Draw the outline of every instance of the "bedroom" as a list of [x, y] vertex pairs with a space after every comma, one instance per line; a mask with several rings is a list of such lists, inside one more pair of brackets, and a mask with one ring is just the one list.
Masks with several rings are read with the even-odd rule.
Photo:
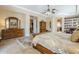
[[[22, 53], [27, 52], [24, 54], [33, 54], [33, 53], [37, 54], [41, 53], [50, 54], [50, 53], [55, 54], [53, 53], [58, 54], [63, 54], [65, 53], [70, 54], [75, 53], [79, 53], [79, 49], [78, 42], [75, 41], [78, 41], [79, 34], [77, 30], [78, 29], [79, 19], [78, 21], [79, 17], [79, 14], [78, 16], [79, 10], [78, 12], [79, 6], [75, 5], [14, 5], [16, 6], [10, 5], [9, 6], [5, 5], [3, 6], [0, 6], [0, 37], [1, 35], [0, 43], [0, 47], [1, 45], [0, 53], [14, 53], [19, 54], [17, 53]], [[15, 21], [12, 19], [16, 19], [19, 21]], [[69, 38], [70, 40], [72, 36], [72, 41], [68, 40]], [[10, 23], [10, 19], [13, 20], [13, 22], [11, 21]], [[15, 47], [16, 43], [18, 46]], [[8, 22], [5, 20], [9, 20]], [[7, 33], [9, 32], [10, 34]], [[69, 47], [68, 45], [69, 43]], [[24, 30], [21, 30], [22, 29]], [[17, 35], [14, 35], [15, 34]], [[74, 41], [76, 42], [73, 42]], [[12, 43], [13, 42], [15, 43]], [[16, 48], [13, 48], [14, 47]]]

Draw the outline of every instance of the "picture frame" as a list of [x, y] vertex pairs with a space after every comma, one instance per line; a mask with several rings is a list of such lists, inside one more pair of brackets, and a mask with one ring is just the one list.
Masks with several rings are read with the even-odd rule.
[[20, 26], [19, 27], [20, 22], [18, 18], [14, 17], [10, 17], [6, 18], [5, 22], [6, 28], [19, 28]]

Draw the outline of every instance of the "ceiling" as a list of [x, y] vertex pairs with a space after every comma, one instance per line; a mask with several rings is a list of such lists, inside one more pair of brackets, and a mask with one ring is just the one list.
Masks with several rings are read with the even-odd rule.
[[[61, 16], [66, 15], [72, 15], [76, 14], [76, 5], [50, 5], [50, 9], [54, 9], [55, 7], [56, 11], [55, 11], [57, 15], [63, 15]], [[21, 7], [29, 9], [33, 11], [35, 11], [41, 13], [45, 12], [47, 9], [48, 8], [47, 5], [18, 5]], [[79, 9], [79, 8], [78, 7], [78, 9]]]

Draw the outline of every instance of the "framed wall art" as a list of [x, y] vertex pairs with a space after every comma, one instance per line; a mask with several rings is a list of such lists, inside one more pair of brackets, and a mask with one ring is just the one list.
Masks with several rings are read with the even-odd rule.
[[4, 27], [9, 28], [19, 28], [20, 26], [19, 27], [20, 22], [18, 18], [14, 17], [8, 17], [7, 19], [6, 17], [5, 24], [6, 26]]

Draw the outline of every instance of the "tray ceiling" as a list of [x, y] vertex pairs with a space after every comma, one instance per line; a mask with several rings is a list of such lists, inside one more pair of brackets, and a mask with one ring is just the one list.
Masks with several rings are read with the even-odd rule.
[[[56, 12], [57, 15], [71, 15], [72, 13], [72, 15], [76, 14], [76, 5], [50, 5], [50, 9], [54, 9], [54, 7], [57, 11]], [[47, 5], [18, 5], [21, 7], [29, 9], [37, 12], [42, 13], [46, 11], [47, 9]]]

